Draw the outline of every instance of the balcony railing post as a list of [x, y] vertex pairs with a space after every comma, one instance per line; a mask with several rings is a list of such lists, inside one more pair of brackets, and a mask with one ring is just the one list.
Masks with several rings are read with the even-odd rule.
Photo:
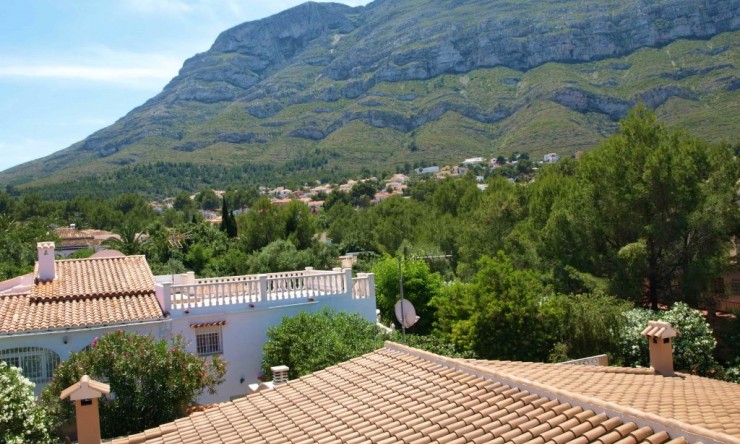
[[164, 282], [155, 286], [155, 295], [159, 303], [163, 313], [168, 314], [171, 310], [171, 292], [172, 282]]
[[350, 296], [350, 299], [352, 297], [353, 289], [352, 273], [352, 269], [350, 268], [345, 268], [341, 271], [343, 271], [345, 275], [345, 293]]
[[267, 292], [268, 288], [267, 283], [267, 275], [262, 274], [258, 276], [259, 278], [259, 301], [267, 301]]
[[375, 298], [375, 288], [374, 277], [374, 273], [368, 273], [367, 276], [367, 289], [368, 287], [367, 297]]

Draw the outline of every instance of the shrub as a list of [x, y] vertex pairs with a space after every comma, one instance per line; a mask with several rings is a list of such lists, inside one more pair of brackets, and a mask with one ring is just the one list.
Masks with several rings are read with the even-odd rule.
[[716, 369], [718, 365], [713, 356], [713, 352], [716, 346], [716, 341], [709, 326], [702, 313], [690, 308], [686, 303], [676, 303], [670, 310], [663, 312], [656, 312], [639, 308], [631, 310], [626, 313], [626, 321], [621, 337], [621, 351], [623, 363], [630, 366], [649, 366], [649, 351], [647, 339], [641, 335], [649, 320], [660, 320], [668, 322], [678, 331], [678, 335], [674, 340], [673, 354], [674, 358], [674, 368], [702, 375], [709, 375]]
[[318, 312], [312, 313], [302, 312], [293, 317], [284, 317], [280, 324], [269, 328], [267, 332], [267, 341], [263, 347], [263, 356], [262, 369], [266, 375], [270, 375], [270, 366], [285, 365], [290, 368], [290, 378], [296, 378], [353, 358], [380, 348], [384, 337], [374, 323], [366, 320], [358, 314], [336, 313], [328, 307]]
[[20, 369], [8, 366], [5, 362], [0, 361], [0, 442], [7, 444], [37, 443], [41, 444], [53, 442], [49, 431], [49, 420], [44, 409], [36, 404], [33, 390], [34, 384], [22, 375]]
[[186, 408], [205, 390], [212, 394], [223, 379], [226, 363], [218, 357], [207, 360], [186, 351], [182, 337], [178, 336], [169, 341], [156, 340], [152, 337], [119, 331], [104, 336], [93, 342], [92, 346], [72, 356], [57, 367], [52, 381], [43, 392], [42, 401], [54, 418], [57, 426], [74, 422], [73, 402], [58, 399], [62, 391], [78, 381], [85, 373], [94, 379], [110, 384], [112, 395], [100, 399], [101, 434], [104, 438], [136, 433], [186, 415]]

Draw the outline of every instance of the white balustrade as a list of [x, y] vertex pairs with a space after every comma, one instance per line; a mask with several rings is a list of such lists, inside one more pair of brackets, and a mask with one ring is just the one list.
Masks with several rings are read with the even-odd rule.
[[374, 296], [374, 288], [373, 275], [364, 273], [352, 280], [350, 269], [336, 268], [332, 271], [321, 271], [308, 268], [306, 270], [256, 275], [197, 279], [192, 283], [164, 286], [161, 290], [170, 307], [175, 310], [188, 310], [192, 308], [246, 305], [253, 307], [257, 304], [270, 301], [313, 300], [318, 297], [352, 293], [352, 298], [363, 298]]

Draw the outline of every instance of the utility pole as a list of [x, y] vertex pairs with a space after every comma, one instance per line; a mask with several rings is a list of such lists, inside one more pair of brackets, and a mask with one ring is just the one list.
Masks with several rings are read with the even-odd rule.
[[406, 344], [406, 332], [405, 321], [404, 304], [403, 283], [402, 260], [402, 256], [400, 255], [398, 256], [399, 278], [399, 283], [401, 306], [401, 319], [402, 333], [403, 343]]

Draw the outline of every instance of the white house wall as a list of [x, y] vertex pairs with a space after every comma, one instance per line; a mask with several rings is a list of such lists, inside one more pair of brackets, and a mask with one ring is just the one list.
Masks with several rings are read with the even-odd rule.
[[[73, 352], [79, 352], [92, 343], [94, 339], [109, 333], [120, 330], [143, 335], [151, 335], [156, 338], [170, 337], [170, 320], [137, 324], [117, 325], [94, 328], [77, 329], [64, 331], [51, 331], [9, 336], [0, 336], [0, 350], [31, 347], [36, 347], [50, 350], [58, 354], [62, 362], [68, 360]], [[48, 383], [37, 383], [34, 391], [38, 397]]]
[[203, 394], [198, 401], [202, 404], [221, 402], [245, 395], [248, 391], [248, 384], [257, 382], [261, 372], [262, 349], [265, 342], [267, 329], [280, 323], [283, 318], [294, 316], [303, 311], [311, 313], [318, 311], [327, 306], [338, 312], [358, 313], [368, 321], [375, 322], [376, 314], [376, 298], [353, 299], [350, 295], [324, 296], [312, 302], [298, 302], [294, 304], [260, 308], [259, 307], [237, 311], [225, 311], [217, 313], [187, 315], [173, 319], [172, 332], [182, 334], [188, 343], [189, 351], [196, 353], [195, 336], [198, 330], [190, 327], [193, 324], [226, 321], [223, 327], [223, 357], [228, 363], [225, 381], [219, 386], [217, 395]]

